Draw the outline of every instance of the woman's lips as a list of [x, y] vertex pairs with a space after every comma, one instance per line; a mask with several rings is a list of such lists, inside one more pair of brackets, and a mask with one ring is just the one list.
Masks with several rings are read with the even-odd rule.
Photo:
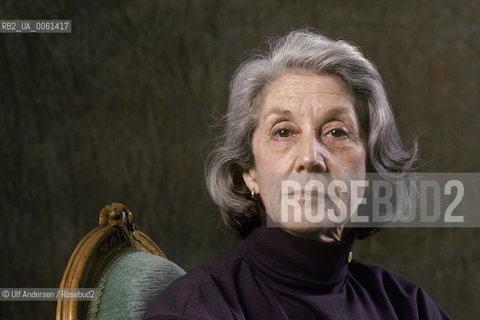
[[325, 198], [325, 194], [320, 192], [300, 190], [301, 191], [297, 191], [289, 192], [287, 195], [289, 199], [308, 200], [308, 199], [317, 200], [321, 198]]

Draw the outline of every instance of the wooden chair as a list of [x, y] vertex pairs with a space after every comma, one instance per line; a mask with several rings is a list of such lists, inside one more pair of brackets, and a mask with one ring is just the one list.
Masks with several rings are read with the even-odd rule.
[[165, 255], [155, 243], [132, 223], [132, 214], [127, 207], [119, 203], [113, 203], [103, 208], [99, 216], [99, 226], [90, 232], [79, 242], [70, 258], [59, 288], [97, 288], [97, 296], [95, 301], [57, 300], [57, 306], [56, 319], [78, 320], [83, 319], [140, 319], [151, 301], [172, 282], [185, 273], [181, 268], [166, 259]]

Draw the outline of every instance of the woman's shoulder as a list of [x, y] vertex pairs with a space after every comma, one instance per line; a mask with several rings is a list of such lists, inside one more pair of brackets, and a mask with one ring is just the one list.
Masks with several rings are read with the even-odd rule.
[[235, 270], [244, 266], [244, 261], [237, 249], [222, 259], [210, 265], [198, 267], [176, 280], [159, 296], [154, 300], [143, 319], [156, 319], [155, 317], [160, 315], [164, 316], [169, 315], [174, 319], [188, 319], [194, 314], [196, 319], [209, 318], [214, 317], [228, 319], [231, 313], [225, 300], [226, 299], [225, 284], [234, 280], [227, 279], [236, 274]]
[[374, 293], [377, 299], [381, 296], [390, 303], [392, 307], [399, 313], [404, 313], [417, 314], [419, 319], [451, 319], [449, 316], [430, 296], [419, 284], [405, 277], [390, 271], [382, 267], [358, 261], [354, 259], [349, 265], [349, 283], [355, 291], [365, 291], [364, 294], [370, 293]]
[[392, 272], [380, 266], [375, 265], [356, 260], [352, 260], [352, 261], [349, 265], [349, 273], [351, 278], [353, 277], [355, 280], [365, 285], [371, 284], [387, 286], [387, 290], [389, 287], [396, 288], [400, 288], [409, 292], [414, 291], [421, 288], [419, 284], [400, 275], [394, 272]]

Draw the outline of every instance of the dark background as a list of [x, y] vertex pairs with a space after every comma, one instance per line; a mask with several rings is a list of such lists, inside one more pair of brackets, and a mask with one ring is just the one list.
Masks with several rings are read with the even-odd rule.
[[[479, 83], [480, 73], [480, 3], [476, 0], [450, 1], [320, 1], [316, 0], [288, 1], [259, 0], [249, 1], [138, 1], [37, 1], [26, 4], [12, 0], [0, 1], [0, 19], [72, 19], [72, 34], [0, 34], [0, 241], [0, 287], [58, 287], [67, 261], [77, 242], [98, 223], [98, 212], [111, 201], [123, 202], [133, 211], [135, 223], [163, 249], [169, 258], [187, 270], [217, 260], [240, 243], [222, 229], [216, 209], [208, 198], [203, 181], [203, 161], [208, 149], [209, 126], [214, 118], [225, 111], [229, 79], [235, 68], [266, 36], [281, 35], [295, 28], [311, 26], [329, 37], [347, 39], [357, 44], [377, 66], [384, 79], [404, 140], [408, 142], [414, 134], [418, 137], [425, 165], [421, 170], [435, 172], [472, 172], [480, 169]], [[418, 282], [456, 319], [476, 319], [480, 310], [480, 277], [476, 275], [480, 262], [478, 246], [479, 229], [389, 229], [357, 244], [354, 257], [386, 268]], [[49, 319], [55, 317], [55, 302], [1, 302], [0, 319]]]

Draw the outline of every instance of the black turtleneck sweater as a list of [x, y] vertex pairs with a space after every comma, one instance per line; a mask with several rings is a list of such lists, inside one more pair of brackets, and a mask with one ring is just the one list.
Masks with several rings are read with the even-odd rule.
[[339, 242], [327, 243], [303, 239], [292, 235], [279, 228], [258, 227], [245, 241], [244, 245], [222, 260], [210, 266], [198, 268], [174, 282], [153, 302], [143, 319], [263, 319], [353, 319], [386, 320], [403, 319], [407, 320], [422, 319], [452, 319], [415, 283], [378, 267], [355, 261], [348, 262], [348, 256], [352, 249], [355, 236]]

